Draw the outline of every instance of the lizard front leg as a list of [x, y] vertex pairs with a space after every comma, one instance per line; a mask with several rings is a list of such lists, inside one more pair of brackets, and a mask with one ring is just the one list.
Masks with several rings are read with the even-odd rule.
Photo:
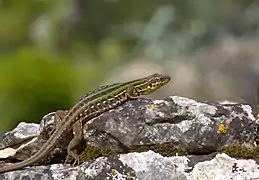
[[[68, 136], [72, 136], [71, 135], [73, 132], [73, 137], [71, 141], [69, 143], [67, 147], [67, 157], [65, 161], [66, 164], [70, 156], [75, 160], [74, 164], [79, 161], [78, 155], [76, 149], [81, 143], [84, 140], [83, 135], [83, 130], [82, 121], [80, 120], [74, 123], [72, 128], [72, 132], [70, 132]], [[54, 120], [54, 126], [57, 127], [58, 127], [59, 124], [63, 119], [68, 111], [60, 110], [58, 110], [55, 115]], [[68, 138], [70, 137], [66, 137], [64, 138]]]
[[129, 99], [137, 99], [138, 98], [138, 94], [136, 90], [133, 85], [128, 85], [126, 88], [126, 94]]
[[67, 155], [66, 162], [67, 162], [70, 156], [75, 160], [73, 164], [74, 166], [77, 163], [79, 163], [79, 156], [77, 152], [77, 147], [79, 147], [79, 146], [84, 140], [83, 133], [83, 129], [82, 120], [80, 120], [75, 122], [72, 129], [73, 129], [73, 133], [74, 137], [73, 138], [69, 143], [68, 147], [67, 148]]

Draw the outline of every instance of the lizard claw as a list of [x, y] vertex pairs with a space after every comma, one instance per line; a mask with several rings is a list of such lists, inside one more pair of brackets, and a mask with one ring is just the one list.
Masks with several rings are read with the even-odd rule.
[[73, 165], [72, 163], [72, 166], [79, 165], [80, 164], [80, 160], [79, 155], [78, 156], [75, 152], [71, 151], [70, 151], [66, 158], [65, 163], [65, 164], [69, 164], [67, 163], [71, 161], [71, 163], [74, 159]]

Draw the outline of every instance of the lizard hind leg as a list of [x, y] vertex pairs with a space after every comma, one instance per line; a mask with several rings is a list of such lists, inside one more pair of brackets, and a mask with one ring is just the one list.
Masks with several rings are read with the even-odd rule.
[[68, 111], [62, 110], [57, 110], [54, 117], [54, 124], [55, 128], [57, 128], [59, 124], [66, 115]]
[[[48, 140], [57, 128], [61, 125], [62, 121], [67, 113], [69, 111], [63, 110], [57, 110], [54, 115], [53, 119], [53, 123], [52, 121], [48, 122], [46, 122], [46, 125], [44, 125], [43, 129], [41, 133], [41, 134], [43, 138], [44, 140], [45, 138], [47, 142], [47, 138]], [[63, 144], [59, 140], [58, 145]]]

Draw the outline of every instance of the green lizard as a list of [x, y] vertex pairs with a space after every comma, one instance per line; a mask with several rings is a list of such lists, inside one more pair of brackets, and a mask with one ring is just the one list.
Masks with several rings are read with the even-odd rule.
[[[170, 77], [157, 74], [153, 74], [153, 75], [143, 78], [123, 83], [117, 83], [115, 84], [102, 86], [96, 90], [90, 91], [80, 99], [78, 103], [71, 108], [60, 120], [57, 124], [57, 126], [53, 133], [39, 151], [29, 158], [21, 162], [16, 163], [0, 167], [0, 173], [16, 170], [22, 169], [27, 166], [30, 166], [34, 164], [39, 162], [51, 153], [60, 140], [66, 136], [72, 130], [78, 132], [78, 129], [82, 129], [82, 125], [83, 125], [90, 120], [98, 116], [104, 112], [117, 107], [121, 105], [127, 101], [135, 99], [142, 95], [146, 95], [151, 93], [156, 90], [170, 81]], [[81, 135], [74, 136], [68, 146], [68, 154], [73, 154], [71, 151], [78, 143], [81, 139]]]

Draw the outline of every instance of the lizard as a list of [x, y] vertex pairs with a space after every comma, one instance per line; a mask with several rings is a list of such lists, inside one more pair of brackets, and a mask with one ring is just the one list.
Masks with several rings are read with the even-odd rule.
[[[97, 117], [103, 113], [119, 106], [128, 101], [136, 99], [143, 95], [147, 95], [158, 89], [169, 82], [171, 78], [168, 76], [155, 73], [155, 74], [142, 78], [122, 83], [117, 83], [110, 85], [105, 85], [98, 88], [92, 91], [90, 91], [79, 100], [61, 119], [57, 124], [57, 126], [52, 134], [42, 147], [33, 155], [27, 159], [23, 161], [16, 163], [5, 165], [0, 168], [0, 174], [11, 171], [18, 170], [22, 169], [28, 166], [31, 166], [39, 162], [49, 155], [54, 149], [61, 139], [66, 137], [67, 134], [75, 127], [85, 124], [92, 119]], [[70, 142], [67, 149], [68, 154], [71, 153], [71, 149], [78, 143], [78, 136], [75, 136]]]

